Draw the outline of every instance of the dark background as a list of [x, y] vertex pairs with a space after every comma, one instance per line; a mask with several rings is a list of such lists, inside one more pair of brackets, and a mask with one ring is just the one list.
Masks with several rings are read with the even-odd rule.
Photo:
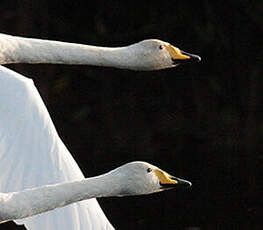
[[[147, 161], [175, 175], [189, 180], [194, 184], [190, 190], [173, 190], [149, 196], [99, 199], [100, 204], [111, 222], [117, 229], [189, 229], [195, 226], [204, 229], [262, 229], [263, 205], [262, 191], [263, 133], [263, 89], [262, 66], [263, 4], [259, 1], [238, 0], [220, 1], [159, 1], [105, 1], [99, 0], [92, 2], [85, 0], [81, 1], [37, 0], [1, 0], [0, 5], [0, 31], [8, 34], [105, 46], [117, 46], [126, 45], [148, 38], [156, 38], [166, 41], [186, 51], [200, 55], [203, 62], [183, 66], [173, 69], [151, 72], [137, 72], [107, 68], [83, 66], [35, 65], [9, 65], [9, 67], [33, 79], [40, 92], [60, 135], [86, 176], [98, 175], [129, 161], [138, 160]], [[11, 223], [0, 225], [0, 229], [24, 229]]]

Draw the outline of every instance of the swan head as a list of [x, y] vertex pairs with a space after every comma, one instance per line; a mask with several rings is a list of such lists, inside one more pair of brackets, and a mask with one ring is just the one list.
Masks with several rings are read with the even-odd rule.
[[179, 65], [184, 63], [197, 62], [201, 61], [201, 58], [197, 55], [192, 54], [185, 52], [174, 46], [166, 42], [160, 40], [154, 39], [148, 39], [132, 45], [128, 47], [130, 55], [127, 56], [135, 61], [132, 62], [136, 65], [130, 67], [130, 69], [137, 70], [156, 70], [170, 68], [175, 67]]
[[118, 192], [117, 196], [145, 195], [148, 194], [159, 192], [170, 189], [179, 188], [187, 188], [191, 186], [191, 182], [172, 176], [166, 172], [162, 170], [157, 167], [145, 162], [137, 161], [135, 162], [128, 163], [110, 172], [114, 177], [116, 179], [116, 183], [115, 183], [118, 187]]

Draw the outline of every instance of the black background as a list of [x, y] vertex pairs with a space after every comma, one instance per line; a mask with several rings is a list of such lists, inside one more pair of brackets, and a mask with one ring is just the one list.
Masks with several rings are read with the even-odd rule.
[[[183, 66], [173, 69], [151, 72], [137, 72], [107, 68], [83, 66], [35, 65], [9, 65], [9, 67], [33, 79], [48, 109], [60, 135], [86, 176], [94, 176], [110, 170], [124, 163], [135, 160], [147, 161], [177, 176], [191, 181], [194, 185], [188, 190], [174, 190], [147, 196], [119, 198], [104, 198], [99, 201], [108, 218], [117, 229], [188, 229], [195, 226], [204, 229], [262, 229], [261, 221], [263, 210], [262, 186], [263, 136], [263, 93], [262, 64], [263, 6], [260, 1], [237, 0], [223, 1], [134, 1], [92, 1], [26, 0], [7, 1], [0, 2], [0, 32], [24, 36], [104, 46], [116, 46], [127, 45], [148, 38], [157, 38], [168, 42], [188, 52], [202, 56], [202, 62]], [[11, 223], [1, 225], [0, 229], [24, 229]]]

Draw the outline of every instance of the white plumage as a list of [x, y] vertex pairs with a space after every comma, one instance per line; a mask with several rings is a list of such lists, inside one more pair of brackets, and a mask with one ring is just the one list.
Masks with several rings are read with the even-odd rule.
[[[18, 192], [27, 189], [55, 183], [84, 180], [84, 176], [78, 166], [58, 135], [47, 110], [32, 80], [0, 65], [0, 193]], [[49, 63], [72, 64], [87, 64], [139, 70], [152, 70], [173, 67], [183, 60], [201, 60], [198, 56], [185, 53], [167, 43], [157, 40], [147, 40], [131, 46], [119, 48], [105, 48], [42, 40], [21, 38], [0, 34], [0, 64], [17, 63]], [[16, 221], [16, 223], [25, 225], [27, 229], [33, 230], [72, 229], [76, 230], [87, 229], [113, 229], [95, 199], [90, 199], [32, 217]], [[4, 202], [5, 194], [0, 194], [0, 201]]]
[[[0, 192], [7, 192], [20, 191], [26, 188], [39, 187], [37, 186], [84, 179], [83, 175], [77, 164], [59, 137], [51, 120], [47, 110], [32, 80], [28, 79], [4, 67], [0, 66], [0, 167]], [[59, 226], [59, 229], [113, 229], [100, 207], [95, 199], [92, 199], [78, 203], [31, 218], [15, 222], [24, 225], [30, 230], [37, 229], [37, 230], [58, 229], [53, 226]]]

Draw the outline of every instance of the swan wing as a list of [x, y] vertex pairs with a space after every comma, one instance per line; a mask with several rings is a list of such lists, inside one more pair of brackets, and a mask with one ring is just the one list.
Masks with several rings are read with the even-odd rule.
[[[59, 137], [48, 112], [32, 80], [2, 66], [0, 66], [0, 192], [12, 192], [43, 185], [83, 179], [84, 177], [79, 167]], [[97, 229], [113, 229], [96, 200], [97, 199], [92, 199], [83, 201], [36, 216], [14, 221], [18, 224], [24, 224], [27, 229], [34, 230], [52, 230], [67, 229], [72, 230]]]

